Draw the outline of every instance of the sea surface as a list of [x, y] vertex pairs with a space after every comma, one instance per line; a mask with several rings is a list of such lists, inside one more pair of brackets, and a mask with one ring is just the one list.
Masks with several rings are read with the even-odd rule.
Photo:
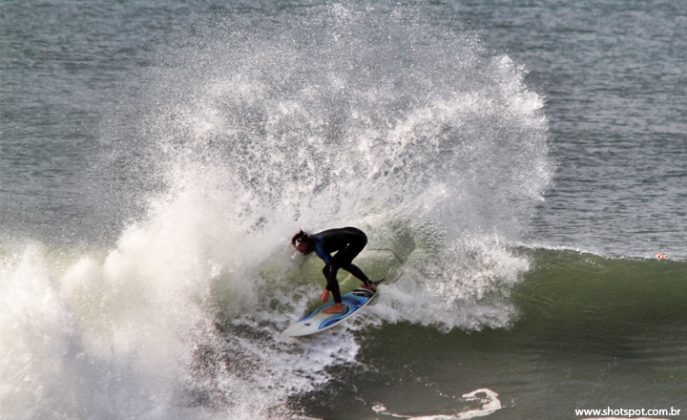
[[[609, 417], [578, 409], [645, 410], [643, 418], [678, 418], [687, 411], [687, 2], [675, 0], [533, 1], [138, 1], [6, 0], [0, 3], [0, 419], [564, 419]], [[294, 232], [350, 225], [365, 230], [370, 244], [356, 261], [374, 279], [385, 277], [378, 301], [345, 326], [295, 341], [279, 334], [314, 303], [324, 283], [318, 258], [298, 256], [288, 242]]]

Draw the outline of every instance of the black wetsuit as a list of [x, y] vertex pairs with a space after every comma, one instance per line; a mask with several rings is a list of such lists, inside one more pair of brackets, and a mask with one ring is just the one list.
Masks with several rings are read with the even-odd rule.
[[[362, 281], [367, 285], [371, 284], [369, 278], [356, 266], [351, 261], [361, 252], [367, 243], [367, 238], [364, 232], [354, 227], [347, 227], [343, 228], [333, 229], [323, 231], [310, 236], [311, 244], [314, 250], [321, 259], [326, 263], [323, 272], [327, 280], [327, 284], [326, 288], [331, 291], [335, 302], [341, 303], [341, 296], [338, 283], [336, 277], [338, 269], [343, 269], [349, 272], [354, 276]], [[335, 256], [330, 255], [334, 252], [336, 252]]]

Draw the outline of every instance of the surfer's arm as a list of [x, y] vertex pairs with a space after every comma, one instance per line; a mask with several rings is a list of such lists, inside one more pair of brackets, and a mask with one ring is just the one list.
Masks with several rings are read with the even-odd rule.
[[318, 240], [315, 245], [315, 251], [318, 256], [324, 261], [326, 265], [331, 266], [332, 262], [332, 258], [330, 254], [327, 253], [324, 249], [323, 242], [322, 240]]

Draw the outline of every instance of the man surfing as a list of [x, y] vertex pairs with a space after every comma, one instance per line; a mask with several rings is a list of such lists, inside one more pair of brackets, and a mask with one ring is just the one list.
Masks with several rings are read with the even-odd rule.
[[[364, 287], [375, 291], [376, 285], [357, 267], [351, 261], [361, 252], [367, 243], [367, 238], [364, 232], [354, 227], [346, 227], [344, 228], [330, 229], [314, 234], [309, 234], [301, 230], [292, 237], [291, 244], [300, 252], [307, 255], [313, 251], [325, 262], [323, 273], [327, 281], [326, 287], [320, 296], [324, 304], [328, 301], [330, 291], [334, 299], [335, 304], [322, 312], [329, 314], [346, 312], [346, 306], [342, 302], [339, 286], [336, 276], [339, 269], [344, 269], [363, 282]], [[335, 252], [334, 256], [330, 255]]]

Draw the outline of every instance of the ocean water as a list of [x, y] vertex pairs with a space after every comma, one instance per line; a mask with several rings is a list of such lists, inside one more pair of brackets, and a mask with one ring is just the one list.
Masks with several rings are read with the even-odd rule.
[[[0, 419], [243, 419], [266, 418], [387, 419], [557, 419], [602, 417], [574, 409], [687, 409], [687, 259], [685, 202], [687, 198], [687, 3], [676, 1], [549, 1], [368, 2], [6, 1], [0, 4]], [[357, 261], [374, 278], [386, 277], [377, 302], [346, 326], [309, 338], [290, 341], [279, 334], [313, 302], [324, 283], [317, 258], [295, 255], [288, 240], [297, 229], [318, 230], [347, 224], [365, 229], [371, 242]], [[657, 261], [657, 252], [669, 254], [669, 261]], [[647, 418], [678, 418], [653, 412]]]

